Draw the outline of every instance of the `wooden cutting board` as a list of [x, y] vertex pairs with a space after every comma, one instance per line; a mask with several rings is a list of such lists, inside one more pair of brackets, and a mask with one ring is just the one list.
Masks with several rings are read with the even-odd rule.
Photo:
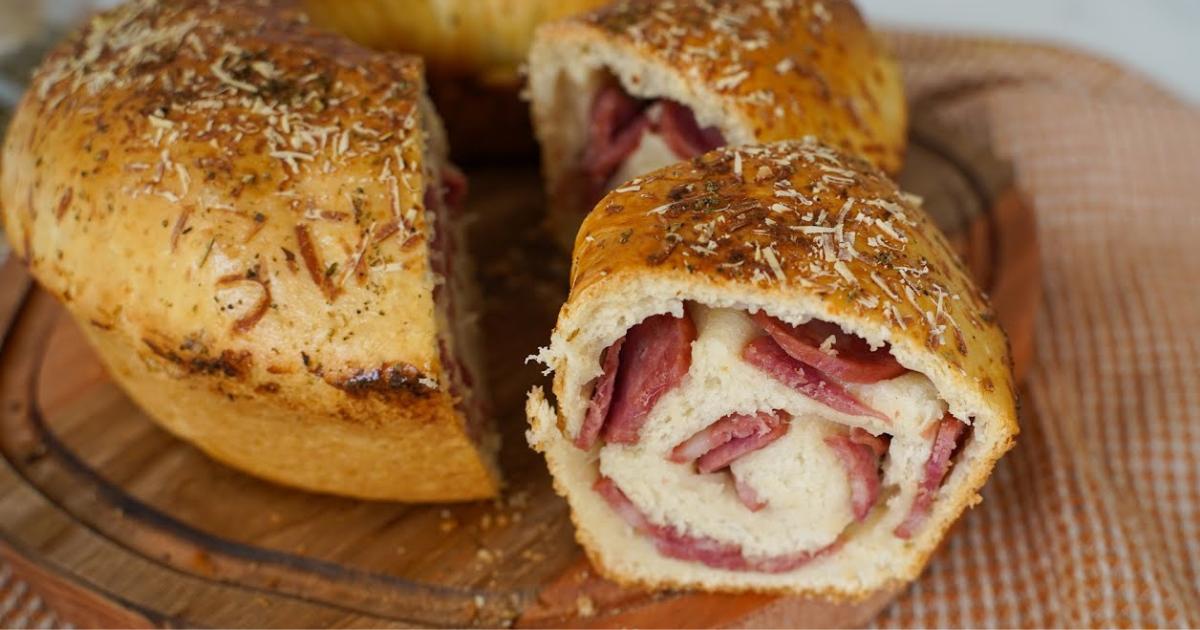
[[[543, 197], [535, 168], [525, 166], [472, 173], [472, 242], [485, 295], [483, 319], [493, 391], [505, 441], [501, 459], [508, 483], [503, 500], [443, 506], [356, 501], [277, 487], [223, 467], [158, 428], [113, 384], [71, 319], [11, 260], [0, 273], [0, 450], [7, 466], [0, 468], [0, 553], [64, 619], [78, 625], [331, 626], [702, 626], [763, 625], [819, 626], [865, 624], [895, 593], [884, 593], [857, 605], [835, 605], [795, 598], [643, 592], [623, 589], [594, 575], [575, 543], [565, 503], [552, 492], [543, 460], [524, 445], [522, 403], [527, 388], [545, 377], [523, 359], [545, 342], [565, 293], [568, 261], [537, 228]], [[1033, 319], [1040, 290], [1032, 210], [1013, 187], [1010, 170], [987, 151], [920, 120], [914, 126], [904, 187], [921, 195], [991, 295], [1011, 338], [1019, 373], [1031, 360]]]

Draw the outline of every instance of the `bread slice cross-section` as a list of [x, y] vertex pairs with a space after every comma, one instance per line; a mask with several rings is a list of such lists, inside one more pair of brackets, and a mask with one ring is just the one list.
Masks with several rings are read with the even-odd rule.
[[528, 397], [529, 443], [545, 454], [558, 491], [569, 500], [579, 539], [600, 571], [619, 582], [723, 591], [769, 591], [854, 600], [915, 578], [953, 521], [979, 498], [978, 491], [1018, 431], [1008, 346], [992, 310], [915, 197], [907, 195], [871, 164], [814, 141], [719, 149], [649, 174], [605, 196], [585, 220], [573, 259], [571, 293], [541, 359], [554, 371], [554, 406], [539, 387]]

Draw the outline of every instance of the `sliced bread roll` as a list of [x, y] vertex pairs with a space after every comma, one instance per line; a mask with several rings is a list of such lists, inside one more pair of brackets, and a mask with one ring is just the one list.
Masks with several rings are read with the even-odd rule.
[[419, 58], [373, 52], [308, 26], [304, 15], [282, 3], [182, 1], [168, 3], [133, 1], [98, 16], [45, 59], [15, 115], [4, 145], [0, 203], [8, 238], [40, 283], [67, 306], [120, 385], [161, 425], [227, 464], [277, 482], [318, 491], [378, 499], [449, 501], [493, 496], [499, 486], [495, 434], [484, 414], [464, 248], [453, 218], [466, 184], [448, 160], [441, 124], [427, 97]]
[[622, 583], [723, 591], [768, 591], [853, 600], [915, 578], [955, 518], [979, 500], [978, 491], [1018, 431], [1008, 346], [989, 306], [928, 216], [878, 169], [808, 139], [715, 151], [632, 180], [604, 198], [584, 222], [574, 257], [570, 295], [541, 360], [554, 371], [555, 409], [537, 387], [528, 396], [529, 443], [546, 456], [557, 490], [569, 500], [580, 543], [603, 574]]
[[638, 174], [693, 157], [718, 146], [757, 143], [815, 135], [847, 151], [863, 155], [888, 172], [898, 172], [905, 145], [906, 108], [897, 68], [850, 2], [795, 0], [766, 3], [731, 0], [618, 1], [595, 11], [544, 25], [537, 32], [529, 55], [529, 88], [535, 132], [541, 147], [549, 197], [551, 226], [562, 243], [569, 247], [584, 216], [606, 191]]

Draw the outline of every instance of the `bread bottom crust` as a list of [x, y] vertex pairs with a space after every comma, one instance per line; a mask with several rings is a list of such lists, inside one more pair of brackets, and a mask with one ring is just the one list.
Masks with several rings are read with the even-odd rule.
[[[129, 343], [115, 332], [84, 325], [85, 334], [116, 382], [159, 426], [194, 445], [214, 459], [242, 471], [290, 487], [363, 499], [411, 502], [448, 502], [493, 498], [500, 488], [493, 449], [470, 442], [447, 396], [438, 401], [443, 408], [433, 422], [417, 423], [404, 419], [335, 415], [282, 398], [282, 391], [241, 394], [242, 384], [230, 384], [224, 376], [177, 373], [177, 367], [129, 347]], [[313, 387], [331, 387], [322, 382]]]

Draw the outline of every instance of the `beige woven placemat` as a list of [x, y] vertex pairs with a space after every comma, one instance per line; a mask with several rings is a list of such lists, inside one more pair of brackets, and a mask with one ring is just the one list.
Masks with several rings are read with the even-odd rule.
[[1018, 183], [1036, 207], [1044, 292], [1036, 329], [1036, 359], [1022, 399], [1022, 432], [1016, 448], [999, 464], [978, 508], [967, 514], [923, 577], [876, 621], [880, 626], [1200, 626], [1200, 314], [1200, 163], [1200, 110], [1181, 103], [1138, 76], [1095, 58], [1046, 47], [964, 38], [894, 35], [890, 39], [902, 62], [913, 107], [990, 142], [995, 152], [1014, 161]]
[[[1200, 179], [1200, 111], [1183, 104], [1136, 75], [1092, 57], [1041, 46], [965, 38], [897, 34], [889, 37], [904, 66], [913, 108], [990, 142], [996, 152], [1014, 161], [1019, 184], [1036, 206], [1045, 292], [1036, 330], [1037, 356], [1023, 399], [1023, 430], [1016, 449], [1001, 462], [985, 491], [983, 505], [967, 514], [923, 576], [875, 621], [879, 626], [1200, 626], [1200, 315], [1200, 202], [1194, 192]], [[54, 625], [56, 620], [4, 568], [0, 570], [0, 625]]]

